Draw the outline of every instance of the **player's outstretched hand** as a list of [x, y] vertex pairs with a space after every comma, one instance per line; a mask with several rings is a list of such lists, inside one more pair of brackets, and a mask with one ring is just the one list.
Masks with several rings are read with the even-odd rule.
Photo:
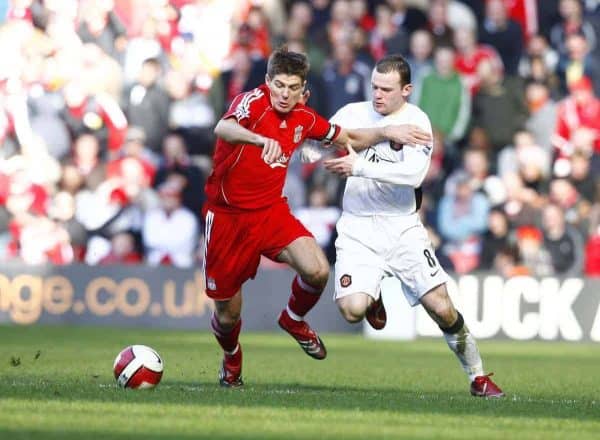
[[334, 159], [329, 159], [323, 162], [325, 168], [329, 171], [333, 173], [337, 174], [341, 176], [348, 177], [352, 175], [353, 167], [357, 157], [357, 153], [353, 148], [350, 143], [346, 143], [346, 147], [348, 154], [342, 157]]
[[261, 157], [267, 164], [271, 164], [275, 162], [282, 154], [282, 150], [279, 142], [273, 139], [265, 137], [262, 150]]
[[390, 125], [385, 127], [385, 136], [389, 139], [397, 143], [404, 145], [432, 145], [432, 139], [429, 133], [417, 126], [412, 124], [402, 124], [400, 125]]

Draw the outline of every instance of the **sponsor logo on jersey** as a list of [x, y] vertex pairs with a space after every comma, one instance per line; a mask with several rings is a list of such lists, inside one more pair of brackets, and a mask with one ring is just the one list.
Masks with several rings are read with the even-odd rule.
[[345, 274], [340, 277], [340, 283], [341, 287], [345, 288], [349, 287], [352, 283], [352, 280], [351, 275], [347, 274]]
[[284, 152], [276, 161], [268, 165], [272, 168], [283, 167], [283, 168], [287, 167], [287, 163], [289, 162], [289, 156], [287, 156]]
[[391, 141], [389, 143], [390, 148], [395, 151], [400, 151], [404, 148], [404, 144], [401, 144]]
[[294, 129], [294, 133], [293, 142], [296, 143], [300, 142], [302, 138], [303, 127], [301, 124]]

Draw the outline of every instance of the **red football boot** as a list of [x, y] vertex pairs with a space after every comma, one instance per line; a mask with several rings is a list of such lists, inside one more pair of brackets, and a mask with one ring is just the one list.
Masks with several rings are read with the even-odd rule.
[[325, 358], [327, 353], [324, 344], [315, 331], [311, 329], [309, 325], [304, 321], [297, 321], [291, 318], [284, 308], [278, 320], [280, 327], [291, 335], [299, 344], [306, 354], [316, 359], [320, 360]]
[[491, 374], [476, 377], [471, 384], [470, 391], [473, 396], [483, 397], [498, 398], [504, 397], [505, 394], [503, 392], [490, 378], [494, 373], [489, 373]]
[[219, 382], [222, 387], [236, 388], [242, 386], [243, 382], [241, 377], [242, 363], [242, 352], [241, 345], [238, 344], [238, 350], [232, 355], [225, 353], [220, 371], [219, 372]]
[[365, 317], [370, 326], [376, 330], [380, 330], [384, 328], [386, 324], [387, 320], [387, 316], [385, 308], [382, 299], [381, 294], [378, 299], [371, 304], [366, 311]]

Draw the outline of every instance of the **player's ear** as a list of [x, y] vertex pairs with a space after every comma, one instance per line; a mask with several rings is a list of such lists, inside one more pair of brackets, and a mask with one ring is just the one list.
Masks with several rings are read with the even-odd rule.
[[402, 95], [404, 98], [408, 98], [412, 92], [413, 88], [412, 84], [411, 83], [404, 85], [402, 88]]
[[269, 84], [271, 80], [268, 74], [265, 74], [265, 83], [268, 84]]

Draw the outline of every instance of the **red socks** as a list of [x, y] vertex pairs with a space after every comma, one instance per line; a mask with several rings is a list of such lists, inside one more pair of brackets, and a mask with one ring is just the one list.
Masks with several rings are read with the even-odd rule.
[[302, 317], [310, 311], [318, 301], [323, 290], [310, 285], [303, 280], [297, 275], [294, 279], [292, 285], [292, 292], [288, 304], [288, 309], [298, 316]]
[[213, 332], [218, 342], [224, 351], [231, 354], [237, 347], [240, 333], [242, 320], [240, 319], [232, 329], [227, 330], [222, 328], [218, 321], [215, 313], [213, 313], [211, 320], [211, 325]]

